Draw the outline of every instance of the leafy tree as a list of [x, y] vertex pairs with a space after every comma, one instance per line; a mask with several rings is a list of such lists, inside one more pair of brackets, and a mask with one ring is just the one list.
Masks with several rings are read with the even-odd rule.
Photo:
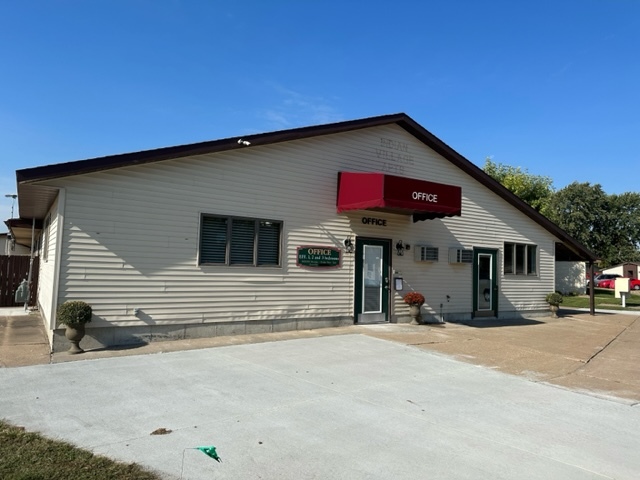
[[551, 199], [548, 206], [548, 217], [570, 235], [595, 253], [601, 255], [608, 241], [610, 229], [608, 208], [609, 204], [608, 197], [599, 184], [593, 186], [588, 183], [581, 183], [575, 182], [556, 192]]
[[599, 184], [581, 183], [575, 182], [560, 190], [555, 192], [551, 177], [532, 175], [526, 169], [495, 163], [487, 158], [483, 168], [485, 172], [538, 211], [553, 221], [570, 235], [588, 248], [600, 258], [604, 267], [627, 262], [640, 262], [640, 194], [630, 192], [617, 195], [607, 195]]
[[581, 183], [575, 182], [556, 192], [549, 201], [547, 213], [550, 219], [601, 258], [604, 267], [631, 261], [640, 261], [640, 193], [626, 193], [619, 195], [607, 195], [599, 184]]
[[629, 192], [618, 195], [610, 195], [611, 208], [610, 213], [611, 217], [610, 221], [612, 226], [610, 248], [608, 252], [611, 264], [617, 264], [627, 262], [640, 262], [640, 194], [636, 193]]
[[554, 192], [552, 179], [549, 177], [530, 174], [526, 169], [524, 170], [519, 167], [514, 167], [492, 162], [490, 158], [486, 158], [483, 170], [489, 175], [538, 211], [547, 215], [547, 207], [550, 199]]

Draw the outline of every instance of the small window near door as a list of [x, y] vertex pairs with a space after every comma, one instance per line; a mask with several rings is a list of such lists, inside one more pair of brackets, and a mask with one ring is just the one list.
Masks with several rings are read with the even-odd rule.
[[504, 274], [525, 275], [537, 275], [537, 246], [535, 245], [512, 243], [504, 243]]

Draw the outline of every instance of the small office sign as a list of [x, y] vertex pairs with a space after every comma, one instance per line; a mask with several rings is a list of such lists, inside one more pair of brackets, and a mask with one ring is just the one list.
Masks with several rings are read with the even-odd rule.
[[335, 247], [319, 246], [302, 246], [297, 248], [297, 256], [296, 263], [298, 266], [315, 268], [338, 268], [341, 264], [341, 250]]

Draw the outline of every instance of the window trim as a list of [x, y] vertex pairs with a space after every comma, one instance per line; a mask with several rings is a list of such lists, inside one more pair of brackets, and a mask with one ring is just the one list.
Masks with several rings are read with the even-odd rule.
[[[518, 242], [504, 242], [503, 249], [503, 274], [506, 276], [531, 277], [538, 277], [539, 265], [539, 250], [538, 245]], [[518, 253], [519, 249], [522, 249], [522, 260], [524, 272], [518, 272]], [[533, 264], [533, 272], [529, 264], [530, 256], [530, 250], [533, 246], [533, 253], [535, 256]], [[511, 258], [511, 271], [507, 271], [507, 259]]]
[[[268, 268], [283, 268], [283, 263], [284, 221], [280, 220], [251, 217], [246, 217], [231, 215], [224, 215], [201, 212], [200, 219], [198, 237], [198, 247], [197, 264], [201, 267], [245, 267]], [[224, 263], [220, 262], [205, 262], [202, 260], [203, 254], [203, 228], [205, 218], [216, 218], [226, 220], [226, 234], [224, 258]], [[252, 263], [231, 263], [231, 250], [233, 238], [233, 221], [254, 221], [254, 231], [252, 259]], [[278, 264], [260, 264], [258, 256], [260, 245], [260, 228], [262, 222], [269, 222], [279, 226], [277, 252]]]

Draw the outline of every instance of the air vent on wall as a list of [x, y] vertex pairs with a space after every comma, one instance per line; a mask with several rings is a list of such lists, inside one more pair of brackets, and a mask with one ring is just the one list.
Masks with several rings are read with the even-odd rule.
[[426, 262], [437, 262], [439, 259], [439, 251], [438, 247], [427, 246], [423, 245], [416, 245], [414, 252], [414, 257], [415, 261]]
[[450, 248], [449, 251], [449, 263], [455, 264], [456, 263], [467, 263], [471, 264], [473, 261], [473, 250], [469, 250], [457, 248]]

